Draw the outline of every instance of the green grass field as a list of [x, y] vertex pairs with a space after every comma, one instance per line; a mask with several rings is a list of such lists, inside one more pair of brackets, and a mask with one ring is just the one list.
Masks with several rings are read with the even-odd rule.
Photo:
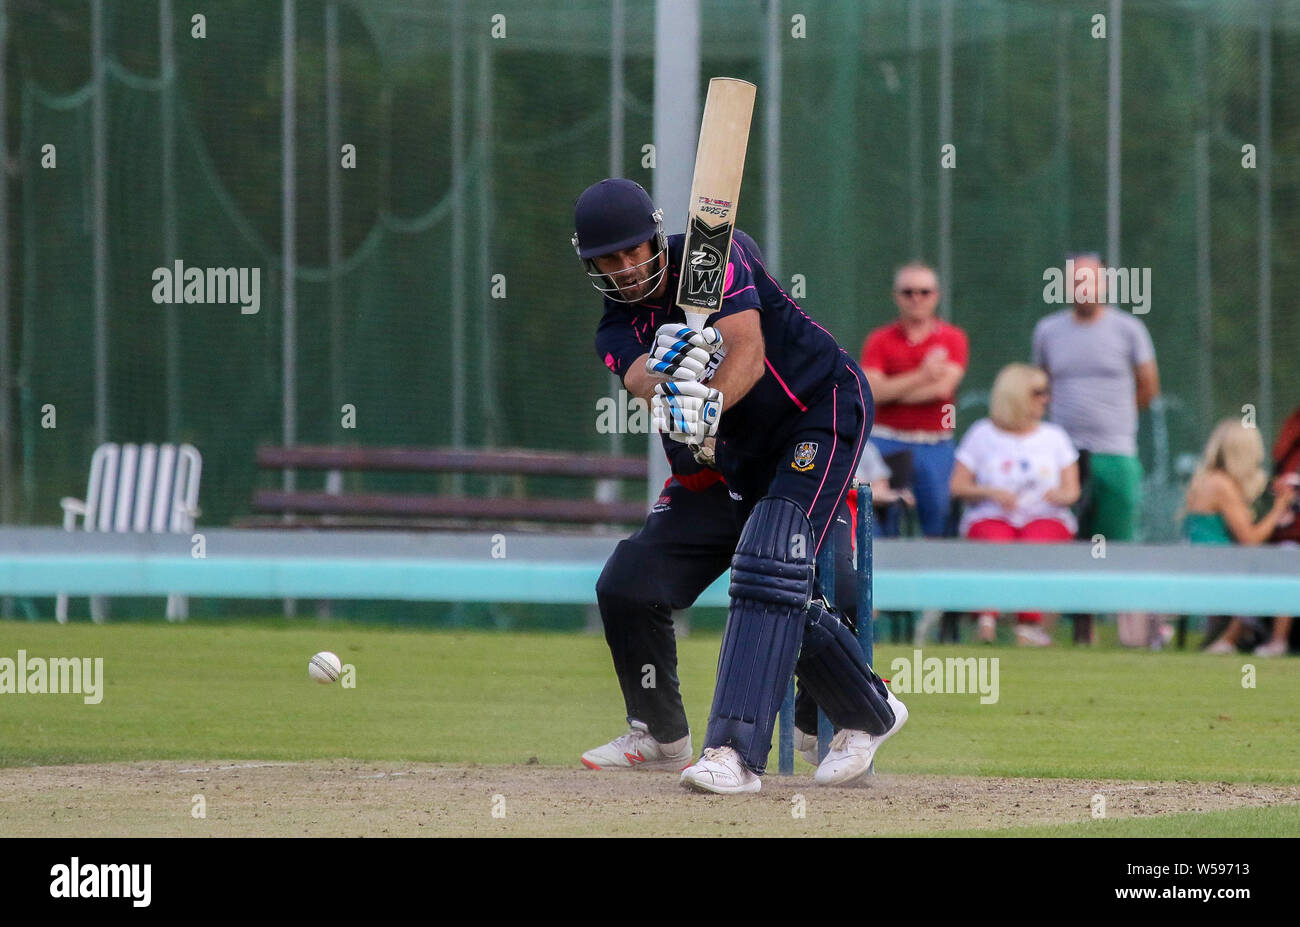
[[1266, 808], [1241, 808], [1224, 811], [1170, 814], [1152, 818], [1126, 818], [1093, 820], [1046, 826], [946, 831], [935, 836], [992, 837], [1082, 837], [1095, 838], [1140, 837], [1172, 838], [1185, 837], [1266, 837], [1294, 836], [1300, 833], [1300, 803]]
[[[623, 726], [621, 701], [603, 639], [585, 635], [466, 633], [390, 631], [277, 620], [256, 625], [120, 625], [0, 623], [0, 656], [87, 656], [104, 658], [105, 692], [101, 705], [87, 705], [77, 696], [4, 695], [0, 717], [0, 766], [210, 757], [294, 760], [340, 758], [491, 764], [572, 764], [581, 751], [613, 735]], [[971, 775], [1300, 783], [1300, 660], [1256, 660], [1256, 688], [1241, 687], [1243, 659], [1177, 653], [932, 647], [924, 653], [1000, 657], [1000, 699], [991, 706], [970, 695], [911, 694], [908, 736], [889, 746], [890, 771]], [[678, 648], [682, 687], [694, 731], [705, 727], [718, 646], [717, 636], [687, 637]], [[306, 664], [312, 653], [330, 648], [356, 667], [356, 688], [322, 687], [307, 679]], [[911, 648], [880, 646], [876, 666], [887, 677], [892, 658], [911, 655]]]
[[[104, 697], [96, 706], [75, 695], [0, 695], [0, 767], [172, 760], [413, 762], [573, 768], [580, 752], [621, 732], [622, 705], [603, 638], [589, 635], [417, 632], [278, 619], [255, 623], [130, 624], [108, 625], [0, 622], [0, 656], [103, 657]], [[1300, 661], [1098, 649], [1081, 651], [1067, 645], [1049, 649], [927, 647], [926, 656], [987, 656], [1000, 658], [999, 701], [985, 706], [972, 694], [905, 694], [912, 718], [904, 732], [882, 750], [878, 765], [889, 774], [1283, 784], [1300, 784]], [[1174, 820], [1110, 820], [1059, 825], [1062, 835], [1162, 833], [1162, 827], [1193, 833], [1300, 833], [1300, 815], [1293, 805], [1282, 815], [1247, 809]], [[679, 643], [680, 674], [697, 746], [705, 726], [718, 647], [717, 635], [693, 635]], [[307, 679], [307, 661], [318, 650], [332, 650], [356, 668], [356, 687], [322, 686]], [[879, 646], [876, 668], [889, 677], [892, 659], [911, 655], [911, 647]], [[1242, 687], [1244, 663], [1256, 666], [1255, 688]]]

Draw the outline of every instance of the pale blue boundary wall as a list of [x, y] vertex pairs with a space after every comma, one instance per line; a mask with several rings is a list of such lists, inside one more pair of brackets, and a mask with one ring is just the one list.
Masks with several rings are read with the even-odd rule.
[[[102, 535], [43, 528], [0, 529], [0, 596], [90, 595], [159, 596], [175, 593], [194, 597], [344, 599], [591, 604], [602, 564], [618, 540], [617, 536], [461, 533], [246, 531], [213, 528], [203, 532], [206, 557], [193, 556], [191, 538], [172, 535]], [[875, 543], [874, 582], [877, 609], [1029, 610], [1072, 612], [1157, 611], [1165, 613], [1263, 615], [1300, 613], [1300, 548], [1264, 548], [1110, 545], [1103, 559], [1087, 544], [1035, 545], [989, 545], [967, 542], [882, 540]], [[695, 604], [714, 607], [727, 604], [725, 574]]]

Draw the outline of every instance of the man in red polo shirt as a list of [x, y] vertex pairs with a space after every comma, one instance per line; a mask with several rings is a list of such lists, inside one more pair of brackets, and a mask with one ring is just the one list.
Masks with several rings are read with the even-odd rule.
[[915, 261], [898, 269], [894, 282], [894, 298], [900, 312], [898, 321], [873, 330], [864, 343], [860, 364], [870, 383], [876, 404], [876, 415], [870, 439], [884, 457], [903, 450], [911, 451], [915, 496], [919, 521], [926, 537], [944, 535], [950, 506], [949, 481], [954, 462], [955, 393], [966, 371], [969, 355], [967, 336], [961, 329], [935, 317], [940, 295], [937, 276], [931, 267]]

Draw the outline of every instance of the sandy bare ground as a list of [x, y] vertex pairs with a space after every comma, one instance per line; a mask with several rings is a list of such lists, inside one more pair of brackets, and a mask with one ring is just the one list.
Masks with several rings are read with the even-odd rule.
[[760, 795], [708, 796], [682, 791], [674, 773], [603, 773], [547, 767], [472, 767], [417, 764], [265, 763], [209, 761], [14, 768], [0, 770], [0, 836], [564, 836], [853, 835], [916, 834], [958, 829], [1022, 826], [1087, 820], [1096, 794], [1105, 795], [1107, 817], [1128, 817], [1300, 802], [1300, 786], [881, 775], [862, 788], [816, 787], [809, 774], [766, 778]]

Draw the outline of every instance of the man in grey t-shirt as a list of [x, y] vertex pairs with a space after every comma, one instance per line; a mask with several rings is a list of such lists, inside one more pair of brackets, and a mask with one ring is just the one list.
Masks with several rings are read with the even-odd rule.
[[1077, 447], [1086, 448], [1094, 454], [1135, 456], [1138, 409], [1147, 407], [1158, 391], [1158, 379], [1153, 344], [1145, 325], [1133, 315], [1110, 306], [1096, 305], [1058, 311], [1040, 320], [1033, 335], [1033, 362], [1048, 371], [1053, 391], [1049, 411], [1050, 420], [1064, 427]]
[[1086, 452], [1088, 503], [1080, 518], [1080, 535], [1085, 538], [1099, 534], [1110, 540], [1129, 541], [1137, 539], [1142, 473], [1136, 446], [1138, 411], [1147, 407], [1160, 391], [1153, 344], [1144, 323], [1128, 312], [1106, 305], [1105, 270], [1097, 255], [1073, 255], [1075, 280], [1065, 282], [1071, 287], [1089, 276], [1094, 285], [1075, 289], [1076, 295], [1092, 294], [1093, 302], [1076, 302], [1072, 307], [1055, 312], [1040, 320], [1033, 333], [1033, 361], [1049, 374], [1052, 396], [1047, 417], [1064, 428], [1077, 448]]

